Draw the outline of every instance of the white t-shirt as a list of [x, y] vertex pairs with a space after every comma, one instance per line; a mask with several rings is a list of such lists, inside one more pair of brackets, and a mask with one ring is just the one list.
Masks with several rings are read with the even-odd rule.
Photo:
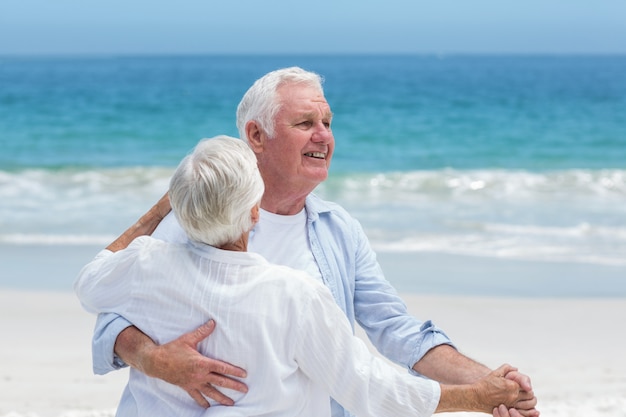
[[261, 209], [259, 222], [250, 233], [248, 247], [248, 251], [259, 254], [272, 263], [288, 266], [295, 269], [304, 271], [318, 280], [322, 281], [321, 273], [312, 253], [309, 243], [306, 225], [306, 211], [304, 207], [297, 215], [278, 215]]
[[[261, 209], [259, 221], [250, 233], [247, 251], [259, 254], [272, 263], [291, 267], [298, 270], [303, 270], [313, 277], [321, 281], [322, 277], [309, 245], [308, 234], [306, 226], [306, 212], [304, 208], [300, 213], [291, 216], [279, 215]], [[183, 243], [187, 241], [187, 236], [177, 221], [172, 211], [162, 221], [152, 235], [153, 238], [175, 243]]]

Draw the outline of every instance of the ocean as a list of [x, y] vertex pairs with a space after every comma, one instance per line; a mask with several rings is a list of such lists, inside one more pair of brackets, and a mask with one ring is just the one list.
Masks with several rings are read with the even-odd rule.
[[131, 224], [167, 190], [169, 178], [181, 158], [202, 138], [223, 134], [236, 136], [235, 111], [239, 100], [254, 80], [273, 69], [295, 65], [320, 73], [325, 79], [325, 93], [334, 114], [332, 126], [337, 144], [329, 178], [315, 193], [344, 205], [362, 224], [378, 253], [450, 254], [474, 257], [576, 264], [617, 268], [626, 272], [626, 56], [489, 56], [455, 55], [279, 56], [97, 56], [75, 57], [0, 57], [0, 244], [4, 247], [106, 245]]

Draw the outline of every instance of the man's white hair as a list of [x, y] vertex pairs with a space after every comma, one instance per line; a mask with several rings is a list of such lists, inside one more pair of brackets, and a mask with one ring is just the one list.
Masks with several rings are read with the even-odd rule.
[[280, 103], [277, 91], [280, 86], [287, 84], [303, 84], [316, 89], [323, 94], [322, 77], [316, 73], [305, 70], [299, 67], [289, 67], [270, 72], [260, 78], [247, 90], [239, 104], [237, 110], [237, 127], [241, 138], [247, 142], [249, 139], [246, 133], [246, 124], [252, 120], [256, 121], [269, 138], [273, 138], [275, 129], [275, 117], [280, 109]]

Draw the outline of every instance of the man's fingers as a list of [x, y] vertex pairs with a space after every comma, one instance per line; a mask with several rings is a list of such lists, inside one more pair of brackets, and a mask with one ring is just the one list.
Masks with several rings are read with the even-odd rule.
[[[210, 320], [192, 331], [182, 336], [187, 344], [196, 349], [198, 344], [210, 335], [215, 329], [216, 325], [214, 320]], [[218, 374], [229, 375], [236, 377], [243, 378], [247, 377], [247, 372], [243, 369], [227, 363], [215, 360], [209, 360], [208, 365], [206, 368], [209, 372]]]
[[223, 405], [230, 406], [234, 405], [234, 401], [229, 397], [228, 397], [212, 386], [207, 384], [200, 389], [204, 395]]
[[527, 393], [523, 391], [521, 391], [518, 397], [518, 401], [515, 405], [516, 408], [521, 409], [530, 409], [534, 408], [537, 404], [537, 399], [534, 395], [533, 393]]
[[[243, 378], [247, 378], [247, 372], [243, 369], [233, 365], [221, 361], [211, 360], [210, 366], [210, 370], [211, 374], [225, 375], [229, 375], [234, 377]], [[219, 385], [218, 383], [213, 385]]]
[[[514, 367], [508, 364], [504, 364], [494, 371], [496, 375], [503, 377], [509, 374], [517, 371], [517, 368]], [[513, 378], [514, 382], [518, 382], [514, 380]]]
[[206, 409], [210, 407], [210, 403], [208, 402], [207, 397], [223, 405], [228, 406], [232, 406], [236, 403], [229, 397], [225, 395], [218, 390], [210, 384], [206, 384], [199, 390], [194, 389], [187, 391], [190, 396], [195, 400], [197, 404]]
[[535, 398], [536, 398], [534, 392], [532, 391], [529, 392], [529, 391], [520, 390], [519, 393], [519, 397], [518, 395], [519, 400], [529, 400]]
[[197, 390], [187, 390], [188, 394], [195, 400], [197, 404], [206, 409], [210, 407], [209, 403], [203, 395]]
[[201, 342], [213, 332], [215, 328], [215, 320], [209, 320], [209, 321], [200, 326], [194, 330], [180, 337], [180, 339], [184, 339], [186, 343], [193, 347], [195, 349], [197, 348], [197, 344]]
[[230, 378], [226, 377], [223, 375], [213, 373], [207, 376], [207, 384], [218, 387], [226, 388], [234, 390], [245, 393], [248, 391], [247, 385], [237, 380]]
[[514, 370], [505, 374], [505, 378], [512, 380], [519, 384], [522, 389], [526, 391], [532, 391], [532, 387], [531, 382], [529, 377], [517, 371], [515, 368]]

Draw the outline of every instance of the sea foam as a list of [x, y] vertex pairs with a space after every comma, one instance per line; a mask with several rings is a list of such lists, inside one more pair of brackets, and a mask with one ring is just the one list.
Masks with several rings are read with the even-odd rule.
[[[626, 170], [572, 170], [537, 172], [514, 170], [444, 170], [365, 173], [331, 173], [330, 178], [314, 191], [321, 197], [339, 203], [361, 222], [376, 251], [435, 252], [494, 257], [596, 263], [610, 265], [626, 265], [626, 239]], [[14, 171], [0, 171], [0, 242], [19, 245], [38, 244], [101, 244], [111, 241], [146, 211], [166, 192], [173, 168], [151, 167], [133, 167], [112, 169], [85, 169], [73, 168], [55, 170], [33, 169]]]

